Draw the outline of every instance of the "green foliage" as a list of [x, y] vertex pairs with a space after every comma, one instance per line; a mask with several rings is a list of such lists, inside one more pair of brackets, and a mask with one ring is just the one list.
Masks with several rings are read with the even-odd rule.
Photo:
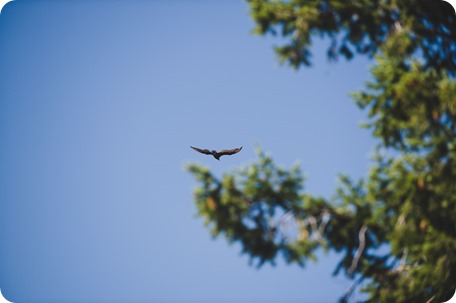
[[[288, 262], [296, 262], [303, 266], [306, 258], [315, 259], [313, 252], [317, 246], [316, 241], [308, 241], [304, 239], [291, 241], [289, 235], [282, 229], [281, 222], [287, 218], [287, 213], [302, 213], [305, 209], [304, 205], [303, 186], [304, 178], [298, 166], [286, 170], [275, 165], [270, 156], [265, 155], [259, 148], [259, 161], [247, 167], [226, 175], [219, 179], [214, 176], [205, 168], [193, 164], [186, 167], [203, 185], [194, 192], [199, 215], [203, 216], [211, 229], [211, 233], [215, 236], [223, 233], [230, 242], [238, 241], [242, 243], [245, 252], [251, 255], [252, 259], [258, 259], [260, 265], [267, 261], [274, 263], [277, 254], [281, 253]], [[307, 200], [307, 204], [313, 205]]]
[[287, 262], [302, 265], [308, 260], [316, 260], [315, 251], [319, 248], [341, 252], [341, 259], [334, 274], [342, 272], [354, 280], [354, 287], [341, 296], [340, 302], [349, 302], [352, 291], [359, 286], [368, 296], [367, 302], [440, 302], [448, 300], [456, 290], [456, 173], [456, 83], [454, 79], [456, 71], [456, 15], [447, 2], [426, 0], [363, 0], [353, 1], [331, 0], [249, 0], [256, 34], [280, 34], [288, 43], [276, 49], [281, 60], [297, 67], [310, 65], [311, 37], [316, 35], [329, 37], [328, 57], [334, 59], [341, 55], [349, 59], [358, 54], [374, 56], [376, 64], [372, 68], [372, 79], [363, 90], [353, 93], [353, 97], [360, 108], [366, 110], [369, 120], [365, 125], [378, 140], [372, 166], [365, 178], [355, 181], [342, 175], [333, 200], [315, 197], [304, 191], [304, 177], [297, 165], [289, 169], [278, 168], [271, 157], [258, 150], [258, 162], [216, 178], [207, 168], [192, 164], [187, 167], [201, 185], [194, 192], [199, 215], [204, 217], [214, 236], [223, 235], [231, 242], [237, 241], [242, 244], [243, 251], [260, 265], [266, 262], [274, 263], [278, 256], [284, 257]]
[[[454, 54], [456, 43], [456, 20], [451, 5], [443, 1], [431, 0], [360, 0], [354, 1], [332, 0], [291, 0], [287, 1], [265, 0], [248, 0], [251, 8], [251, 14], [256, 23], [255, 33], [262, 35], [269, 33], [276, 35], [279, 33], [289, 41], [286, 45], [275, 48], [281, 59], [289, 63], [296, 68], [310, 65], [310, 54], [311, 36], [316, 35], [329, 38], [328, 56], [334, 60], [340, 55], [348, 59], [352, 58], [356, 53], [361, 54], [374, 55], [382, 48], [387, 47], [397, 55], [398, 51], [404, 55], [409, 55], [419, 53], [423, 56], [428, 66], [434, 69], [456, 73], [456, 58]], [[395, 45], [399, 42], [400, 48]]]

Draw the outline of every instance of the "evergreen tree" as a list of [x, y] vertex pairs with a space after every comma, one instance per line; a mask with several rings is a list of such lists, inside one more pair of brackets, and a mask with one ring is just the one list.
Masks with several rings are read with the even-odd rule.
[[[341, 296], [340, 302], [347, 302], [353, 290], [360, 285], [367, 296], [367, 302], [444, 302], [455, 293], [456, 285], [456, 84], [456, 15], [450, 4], [439, 0], [292, 0], [288, 1], [266, 0], [250, 0], [251, 15], [256, 23], [255, 33], [262, 35], [271, 34], [282, 36], [288, 43], [275, 49], [281, 60], [296, 68], [309, 66], [311, 62], [311, 37], [328, 37], [328, 57], [335, 60], [340, 57], [348, 59], [365, 54], [376, 59], [372, 69], [373, 80], [367, 83], [365, 89], [352, 94], [358, 105], [368, 113], [369, 123], [365, 125], [379, 141], [375, 149], [374, 164], [365, 178], [354, 181], [348, 176], [342, 176], [334, 199], [329, 200], [313, 196], [303, 191], [304, 179], [299, 167], [284, 169], [276, 165], [271, 157], [259, 150], [257, 163], [224, 175], [219, 179], [206, 168], [193, 164], [187, 167], [200, 184], [194, 193], [199, 215], [204, 217], [213, 235], [224, 235], [230, 242], [239, 241], [247, 254], [260, 265], [267, 261], [273, 263], [280, 254], [287, 262], [305, 265], [307, 260], [315, 260], [315, 250], [319, 248], [341, 252], [341, 259], [334, 273], [342, 272], [353, 280], [353, 288]], [[295, 226], [294, 233], [283, 227], [285, 222]]]

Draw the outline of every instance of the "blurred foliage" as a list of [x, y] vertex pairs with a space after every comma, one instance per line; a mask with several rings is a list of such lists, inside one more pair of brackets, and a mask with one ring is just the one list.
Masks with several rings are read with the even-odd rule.
[[319, 248], [341, 252], [341, 259], [334, 273], [343, 273], [354, 280], [353, 287], [341, 295], [340, 302], [350, 302], [354, 290], [359, 287], [367, 294], [366, 302], [442, 302], [448, 300], [456, 289], [456, 165], [456, 16], [451, 5], [441, 0], [359, 0], [353, 1], [331, 0], [248, 0], [252, 16], [256, 24], [255, 32], [261, 35], [270, 34], [279, 35], [288, 43], [275, 49], [281, 59], [296, 68], [311, 65], [311, 40], [312, 36], [329, 37], [328, 59], [336, 59], [340, 56], [350, 59], [356, 55], [366, 54], [375, 58], [375, 64], [372, 68], [372, 79], [363, 90], [353, 93], [353, 97], [360, 108], [367, 111], [369, 122], [364, 124], [378, 140], [371, 169], [365, 178], [355, 181], [348, 176], [342, 176], [334, 198], [330, 200], [312, 196], [304, 191], [304, 177], [298, 165], [288, 169], [278, 167], [269, 155], [258, 149], [258, 161], [244, 168], [225, 174], [219, 179], [206, 168], [193, 164], [187, 167], [200, 184], [195, 193], [198, 214], [204, 218], [214, 236], [223, 235], [231, 242], [240, 241], [244, 252], [260, 265], [266, 262], [274, 263], [280, 254], [286, 261], [304, 266], [307, 260], [316, 260], [315, 251]]
[[392, 52], [394, 56], [404, 56], [419, 54], [426, 63], [426, 68], [450, 72], [454, 75], [456, 71], [456, 58], [454, 54], [456, 46], [456, 18], [452, 7], [448, 2], [433, 0], [359, 0], [354, 1], [332, 0], [291, 0], [287, 1], [273, 0], [247, 0], [250, 6], [252, 16], [257, 25], [253, 32], [262, 35], [269, 33], [283, 36], [288, 43], [282, 46], [276, 47], [276, 51], [279, 55], [282, 61], [286, 61], [295, 67], [310, 65], [311, 54], [310, 49], [312, 36], [328, 37], [330, 42], [327, 53], [330, 59], [336, 59], [340, 56], [350, 59], [356, 54], [366, 54], [372, 56], [381, 51]]

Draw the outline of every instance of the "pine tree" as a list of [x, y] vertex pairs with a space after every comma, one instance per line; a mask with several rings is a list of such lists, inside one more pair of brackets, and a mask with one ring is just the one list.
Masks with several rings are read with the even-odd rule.
[[[199, 215], [203, 216], [213, 235], [223, 235], [231, 242], [241, 242], [244, 252], [260, 265], [266, 262], [274, 263], [278, 256], [283, 256], [287, 262], [305, 265], [306, 261], [316, 259], [315, 252], [317, 248], [341, 252], [342, 257], [334, 273], [342, 272], [353, 280], [353, 288], [341, 296], [340, 303], [350, 300], [351, 291], [360, 285], [367, 296], [367, 302], [444, 302], [454, 294], [456, 287], [456, 162], [456, 14], [448, 3], [438, 0], [359, 0], [355, 1], [333, 0], [295, 0], [287, 1], [249, 0], [251, 14], [256, 24], [255, 33], [261, 35], [272, 34], [282, 36], [288, 43], [275, 49], [280, 59], [295, 68], [311, 66], [311, 37], [328, 37], [328, 58], [335, 60], [342, 57], [350, 60], [359, 55], [368, 55], [376, 60], [371, 70], [373, 80], [366, 84], [366, 88], [353, 94], [358, 106], [367, 112], [370, 121], [365, 125], [379, 141], [375, 149], [374, 164], [364, 179], [353, 180], [348, 176], [342, 176], [334, 199], [329, 200], [313, 196], [303, 191], [304, 176], [298, 166], [287, 169], [277, 166], [271, 157], [259, 150], [257, 162], [245, 168], [224, 174], [220, 180], [206, 168], [193, 164], [187, 167], [200, 184], [194, 193]], [[295, 226], [294, 232], [283, 228], [285, 221]], [[380, 248], [389, 247], [388, 252]]]

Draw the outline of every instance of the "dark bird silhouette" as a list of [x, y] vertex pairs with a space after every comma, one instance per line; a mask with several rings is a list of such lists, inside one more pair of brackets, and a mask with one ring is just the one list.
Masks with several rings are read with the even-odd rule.
[[211, 150], [206, 149], [202, 149], [190, 146], [193, 149], [198, 152], [208, 155], [212, 155], [215, 159], [220, 160], [219, 158], [224, 155], [232, 155], [237, 153], [241, 151], [242, 147], [229, 150], [222, 150], [218, 152], [215, 150], [209, 151]]

